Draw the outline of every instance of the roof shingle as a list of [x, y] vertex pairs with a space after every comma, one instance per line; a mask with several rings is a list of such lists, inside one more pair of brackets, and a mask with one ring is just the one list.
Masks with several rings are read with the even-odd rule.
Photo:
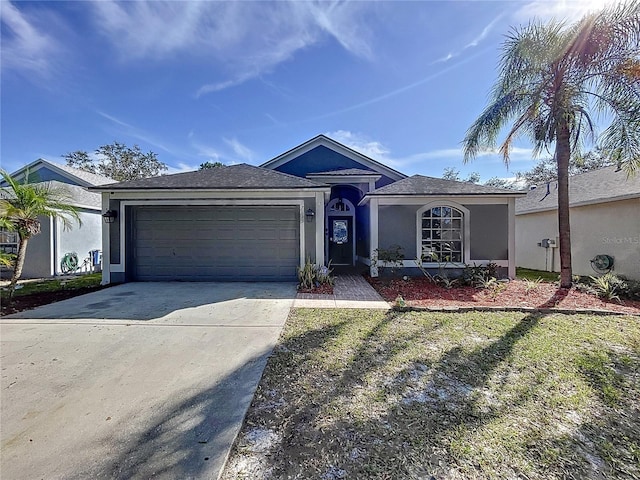
[[281, 189], [316, 188], [327, 187], [324, 184], [311, 180], [283, 173], [277, 171], [245, 164], [223, 166], [191, 172], [181, 173], [128, 181], [92, 188], [96, 190], [127, 190], [172, 189]]
[[377, 189], [367, 195], [368, 196], [401, 195], [512, 195], [525, 194], [525, 192], [521, 192], [475, 184], [470, 182], [462, 182], [418, 175], [414, 175]]
[[[569, 197], [571, 206], [593, 203], [601, 203], [623, 198], [640, 198], [640, 173], [627, 179], [627, 174], [623, 171], [616, 171], [616, 166], [612, 166], [569, 177]], [[529, 191], [525, 197], [516, 200], [516, 214], [529, 213], [556, 209], [558, 204], [557, 191], [557, 182], [555, 180]]]

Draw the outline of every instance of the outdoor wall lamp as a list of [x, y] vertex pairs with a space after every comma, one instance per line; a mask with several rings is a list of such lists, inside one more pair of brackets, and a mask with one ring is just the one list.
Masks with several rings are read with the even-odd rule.
[[106, 224], [107, 223], [113, 223], [117, 217], [117, 211], [115, 210], [107, 210], [102, 216]]
[[312, 222], [315, 216], [315, 212], [310, 208], [305, 212], [305, 215], [307, 222]]

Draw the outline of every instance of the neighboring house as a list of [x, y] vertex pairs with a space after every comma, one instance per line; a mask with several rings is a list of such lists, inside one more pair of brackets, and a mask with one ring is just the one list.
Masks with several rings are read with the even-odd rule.
[[[640, 173], [628, 179], [627, 174], [613, 166], [570, 177], [569, 182], [572, 257], [572, 272], [577, 275], [593, 275], [608, 270], [596, 261], [593, 269], [592, 262], [598, 256], [606, 255], [613, 259], [613, 272], [640, 280]], [[525, 197], [516, 200], [516, 235], [517, 253], [516, 262], [518, 266], [533, 269], [560, 272], [557, 208], [557, 181], [530, 190]]]
[[[496, 262], [512, 278], [515, 274], [515, 199], [522, 193], [416, 175], [410, 178], [321, 134], [258, 167], [243, 164], [119, 183], [92, 188], [103, 193], [103, 211], [117, 218], [103, 229], [103, 279], [104, 283], [138, 280], [295, 280], [297, 267], [309, 259], [312, 263], [339, 265], [370, 264], [378, 249], [398, 245], [404, 249], [407, 272], [416, 272], [414, 258], [434, 250], [446, 268], [460, 269], [465, 264]], [[438, 262], [429, 262], [427, 267], [438, 268]]]
[[[80, 261], [88, 257], [89, 250], [101, 250], [101, 234], [102, 226], [100, 194], [88, 191], [87, 188], [108, 183], [114, 183], [113, 179], [42, 159], [39, 159], [13, 173], [12, 177], [19, 182], [23, 182], [28, 172], [30, 183], [51, 182], [53, 186], [66, 190], [70, 198], [69, 203], [77, 208], [82, 222], [81, 226], [72, 220], [72, 229], [65, 230], [60, 220], [41, 217], [41, 233], [34, 236], [29, 240], [22, 277], [27, 278], [49, 277], [61, 273], [60, 263], [66, 253], [76, 252]], [[0, 250], [11, 253], [16, 253], [18, 248], [18, 235], [14, 232], [1, 231], [0, 236]], [[0, 187], [6, 187], [6, 182], [0, 182]]]

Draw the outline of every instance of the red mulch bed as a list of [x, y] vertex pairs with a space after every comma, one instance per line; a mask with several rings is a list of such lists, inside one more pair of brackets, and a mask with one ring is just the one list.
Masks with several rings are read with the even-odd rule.
[[368, 281], [387, 302], [394, 302], [400, 294], [408, 306], [417, 307], [525, 307], [547, 309], [553, 308], [571, 310], [582, 309], [611, 311], [629, 314], [640, 314], [640, 301], [631, 300], [607, 301], [593, 295], [574, 288], [562, 289], [553, 283], [541, 283], [527, 292], [525, 281], [515, 280], [506, 283], [503, 291], [493, 292], [489, 289], [479, 289], [468, 286], [455, 287], [447, 289], [431, 282], [425, 277], [413, 277], [405, 281], [399, 278], [373, 278], [366, 276]]
[[333, 285], [323, 284], [311, 289], [304, 289], [302, 288], [298, 289], [298, 293], [320, 294], [327, 295], [332, 295], [334, 292]]

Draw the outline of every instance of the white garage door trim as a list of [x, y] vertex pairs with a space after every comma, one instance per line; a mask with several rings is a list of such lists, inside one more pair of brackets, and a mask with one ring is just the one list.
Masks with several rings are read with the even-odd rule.
[[299, 262], [300, 267], [304, 267], [305, 255], [305, 219], [304, 200], [269, 200], [265, 201], [249, 200], [186, 200], [182, 201], [176, 200], [150, 200], [144, 201], [137, 200], [133, 201], [121, 201], [120, 216], [120, 264], [110, 264], [109, 272], [126, 272], [124, 259], [126, 258], [126, 206], [142, 206], [146, 205], [151, 206], [155, 205], [162, 206], [254, 206], [297, 206], [299, 209], [299, 243], [300, 247]]

